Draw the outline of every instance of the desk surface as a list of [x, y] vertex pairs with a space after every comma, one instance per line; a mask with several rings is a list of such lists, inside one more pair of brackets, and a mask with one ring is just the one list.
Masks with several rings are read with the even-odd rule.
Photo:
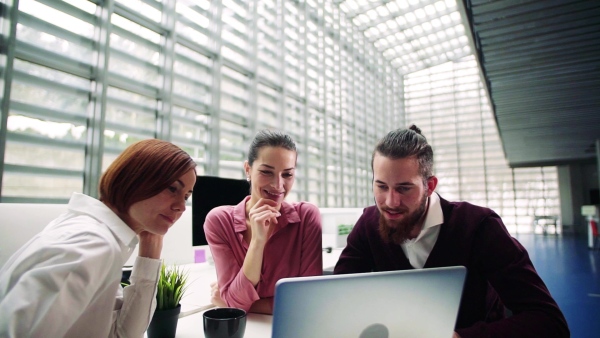
[[[217, 281], [215, 266], [207, 263], [198, 263], [196, 264], [186, 264], [181, 266], [189, 272], [189, 286], [181, 301], [182, 309], [178, 323], [176, 337], [204, 337], [203, 330], [203, 322], [202, 315], [204, 311], [213, 307], [210, 300], [211, 283]], [[245, 338], [266, 338], [271, 337], [272, 327], [272, 315], [248, 314]], [[334, 266], [341, 252], [341, 249], [334, 249], [332, 253], [323, 253], [323, 265], [327, 268]]]
[[[244, 338], [270, 338], [272, 330], [272, 315], [264, 315], [251, 313], [248, 314], [246, 328]], [[176, 338], [193, 338], [204, 337], [202, 311], [179, 319], [177, 327]]]

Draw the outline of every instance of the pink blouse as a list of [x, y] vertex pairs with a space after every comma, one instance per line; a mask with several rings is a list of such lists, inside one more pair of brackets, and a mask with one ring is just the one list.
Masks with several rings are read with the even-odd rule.
[[243, 232], [247, 230], [246, 223], [245, 206], [250, 195], [237, 205], [220, 206], [210, 211], [205, 220], [204, 229], [215, 264], [221, 297], [230, 307], [237, 307], [248, 311], [252, 304], [259, 299], [273, 297], [275, 284], [281, 278], [290, 277], [322, 275], [322, 234], [321, 217], [318, 207], [307, 202], [291, 203], [283, 202], [280, 211], [281, 215], [275, 229], [265, 245], [261, 275], [259, 283], [254, 287], [241, 270], [249, 246], [243, 239]]

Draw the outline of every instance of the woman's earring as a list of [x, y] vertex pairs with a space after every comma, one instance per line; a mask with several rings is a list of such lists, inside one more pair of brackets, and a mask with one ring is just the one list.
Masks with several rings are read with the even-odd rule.
[[248, 175], [246, 179], [249, 183], [250, 182], [250, 178]]

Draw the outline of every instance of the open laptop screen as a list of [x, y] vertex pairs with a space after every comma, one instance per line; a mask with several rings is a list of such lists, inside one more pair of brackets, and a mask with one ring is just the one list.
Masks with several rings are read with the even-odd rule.
[[452, 337], [456, 321], [466, 274], [466, 268], [461, 266], [451, 267], [369, 273], [287, 278], [281, 279], [276, 285], [272, 338], [330, 338], [367, 337], [371, 338], [404, 337], [434, 338], [445, 337]]

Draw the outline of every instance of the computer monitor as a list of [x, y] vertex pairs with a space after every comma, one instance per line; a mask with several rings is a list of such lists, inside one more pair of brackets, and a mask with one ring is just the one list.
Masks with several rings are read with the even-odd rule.
[[234, 179], [209, 176], [197, 176], [192, 199], [192, 232], [193, 246], [207, 245], [204, 229], [204, 221], [209, 211], [218, 206], [225, 205], [236, 205], [244, 198], [250, 194], [250, 185], [245, 179]]

